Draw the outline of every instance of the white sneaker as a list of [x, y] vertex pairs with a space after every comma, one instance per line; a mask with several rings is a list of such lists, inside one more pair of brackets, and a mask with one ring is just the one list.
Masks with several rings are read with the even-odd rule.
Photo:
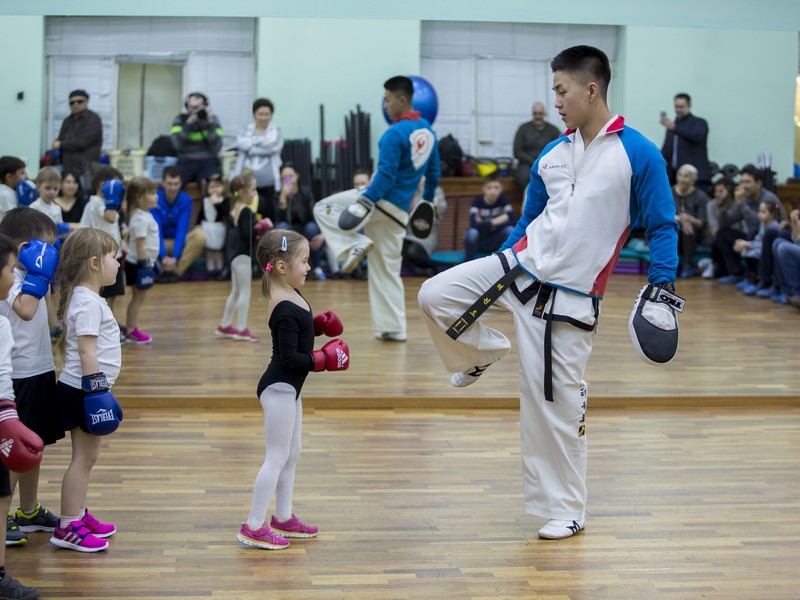
[[[713, 279], [715, 275], [715, 265], [711, 259], [703, 259], [698, 263], [698, 267], [704, 268], [701, 275], [703, 279]], [[707, 264], [703, 264], [703, 260], [707, 260], [708, 262]]]
[[348, 273], [354, 270], [360, 263], [366, 255], [373, 247], [373, 243], [371, 240], [366, 243], [358, 245], [351, 249], [346, 259], [340, 269], [342, 273]]
[[401, 333], [387, 332], [375, 334], [376, 339], [387, 341], [404, 342], [407, 340], [407, 336]]
[[578, 521], [558, 520], [550, 520], [550, 521], [538, 531], [538, 537], [545, 539], [563, 539], [574, 535], [584, 529], [585, 520]]
[[456, 372], [451, 377], [451, 384], [455, 387], [465, 387], [475, 382], [492, 363], [482, 366], [475, 366], [465, 372]]

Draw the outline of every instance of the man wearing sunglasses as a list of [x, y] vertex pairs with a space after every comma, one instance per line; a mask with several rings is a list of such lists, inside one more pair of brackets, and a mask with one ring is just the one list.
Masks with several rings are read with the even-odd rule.
[[60, 152], [61, 162], [65, 169], [72, 169], [87, 178], [91, 176], [91, 171], [94, 165], [99, 163], [103, 136], [101, 119], [96, 113], [88, 109], [89, 94], [85, 91], [79, 89], [71, 92], [69, 96], [70, 115], [64, 119], [59, 135], [53, 143], [53, 149]]

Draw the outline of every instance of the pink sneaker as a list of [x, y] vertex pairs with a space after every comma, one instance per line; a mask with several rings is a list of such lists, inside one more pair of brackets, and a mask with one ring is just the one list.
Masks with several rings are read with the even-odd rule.
[[289, 546], [289, 541], [273, 532], [267, 526], [252, 530], [246, 522], [241, 527], [239, 534], [237, 534], [237, 540], [246, 545], [271, 550], [279, 550], [284, 549]]
[[270, 522], [270, 528], [282, 536], [288, 538], [312, 538], [318, 536], [319, 530], [316, 526], [308, 525], [303, 522], [294, 514], [292, 514], [290, 520], [283, 522], [280, 521], [273, 515]]
[[233, 338], [239, 332], [231, 326], [223, 327], [219, 325], [214, 334], [221, 337]]
[[83, 525], [97, 538], [107, 538], [115, 534], [117, 530], [114, 524], [108, 523], [101, 523], [89, 513], [87, 508], [85, 515], [82, 520]]
[[141, 344], [148, 344], [152, 342], [152, 337], [149, 335], [140, 331], [138, 327], [128, 332], [125, 338], [126, 343]]
[[51, 544], [60, 548], [65, 548], [87, 553], [105, 550], [109, 546], [108, 542], [93, 535], [81, 521], [74, 522], [62, 529], [60, 520], [59, 524], [56, 528], [53, 535], [50, 540]]
[[260, 341], [260, 337], [253, 334], [249, 331], [250, 330], [246, 328], [240, 331], [234, 330], [235, 332], [232, 337], [236, 340], [241, 341], [256, 342]]

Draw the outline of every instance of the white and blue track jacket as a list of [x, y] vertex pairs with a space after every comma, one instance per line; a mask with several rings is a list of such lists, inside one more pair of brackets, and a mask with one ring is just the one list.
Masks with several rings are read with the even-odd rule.
[[579, 130], [568, 130], [544, 149], [532, 167], [526, 202], [522, 217], [501, 250], [512, 249], [521, 266], [537, 280], [587, 296], [601, 299], [632, 226], [643, 226], [650, 244], [651, 264], [647, 280], [653, 284], [674, 281], [678, 262], [675, 210], [664, 161], [657, 147], [637, 131], [624, 125], [624, 118], [614, 115], [586, 149]]

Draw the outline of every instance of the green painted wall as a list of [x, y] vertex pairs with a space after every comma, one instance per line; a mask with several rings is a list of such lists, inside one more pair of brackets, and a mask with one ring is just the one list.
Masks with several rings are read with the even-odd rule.
[[[320, 130], [319, 105], [325, 105], [325, 140], [334, 140], [344, 133], [344, 116], [361, 104], [361, 110], [371, 114], [372, 141], [374, 145], [387, 126], [381, 114], [382, 84], [388, 77], [399, 74], [418, 74], [420, 62], [420, 21], [289, 19], [271, 19], [261, 18], [258, 25], [257, 94], [271, 99], [276, 105], [275, 124], [281, 127], [285, 135], [292, 138], [311, 138], [313, 145], [313, 155], [317, 156]], [[376, 149], [372, 157], [377, 158]]]
[[[27, 159], [29, 176], [34, 177], [38, 171], [38, 160], [41, 151], [44, 116], [44, 84], [45, 74], [44, 51], [44, 18], [40, 16], [7, 16], [0, 19], [3, 34], [0, 38], [0, 56], [4, 65], [3, 74], [0, 80], [0, 114], [2, 118], [2, 134], [0, 138], [0, 155], [14, 155]], [[18, 92], [24, 92], [24, 100], [17, 100]]]

